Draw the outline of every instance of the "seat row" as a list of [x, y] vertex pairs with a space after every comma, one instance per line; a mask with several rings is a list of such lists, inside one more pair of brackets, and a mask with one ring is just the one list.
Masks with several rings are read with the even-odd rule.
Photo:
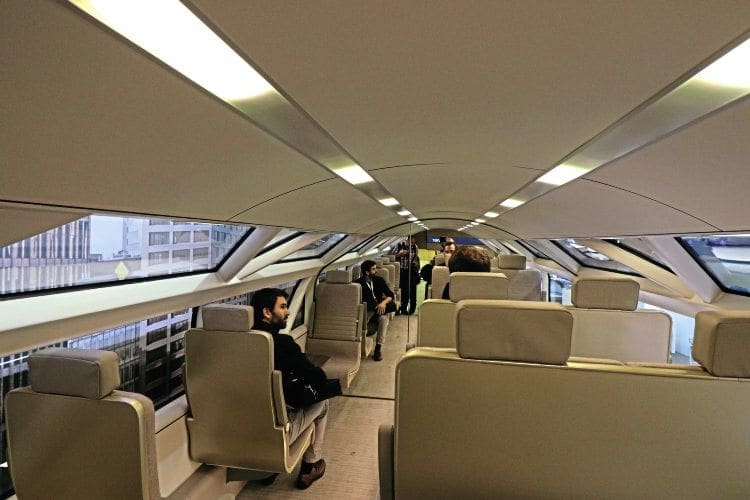
[[570, 361], [576, 312], [554, 303], [490, 300], [461, 300], [456, 306], [456, 343], [453, 349], [418, 348], [408, 351], [396, 366], [395, 421], [379, 430], [380, 498], [619, 498], [624, 499], [689, 498], [750, 498], [750, 478], [745, 467], [750, 459], [750, 328], [749, 312], [701, 312], [696, 316], [693, 356], [702, 366], [646, 367]]
[[18, 498], [131, 498], [135, 499], [234, 498], [248, 479], [258, 479], [274, 472], [291, 472], [298, 464], [314, 433], [312, 424], [292, 442], [280, 372], [273, 369], [273, 340], [267, 332], [252, 331], [253, 307], [221, 304], [202, 307], [202, 327], [190, 329], [185, 336], [185, 359], [183, 377], [186, 394], [155, 413], [152, 401], [143, 395], [115, 390], [120, 384], [118, 354], [108, 351], [73, 349], [44, 349], [28, 357], [30, 386], [11, 391], [6, 398], [7, 425], [11, 475]]
[[[639, 294], [639, 285], [637, 281], [625, 278], [575, 278], [571, 292], [573, 305], [569, 310], [574, 320], [571, 349], [571, 356], [581, 358], [599, 358], [622, 362], [636, 362], [666, 363], [670, 360], [671, 317], [664, 312], [636, 310]], [[452, 273], [450, 277], [450, 300], [432, 299], [425, 301], [420, 308], [417, 342], [417, 346], [454, 348], [456, 344], [456, 311], [458, 301], [469, 299], [508, 299], [509, 279], [502, 273]]]

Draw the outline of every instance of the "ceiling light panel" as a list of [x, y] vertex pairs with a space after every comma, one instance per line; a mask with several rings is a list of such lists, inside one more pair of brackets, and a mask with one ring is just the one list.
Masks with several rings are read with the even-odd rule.
[[[512, 200], [531, 200], [606, 164], [610, 163], [639, 148], [656, 141], [706, 115], [750, 94], [750, 39], [745, 38], [726, 50], [724, 54], [688, 78], [651, 99], [649, 103], [623, 118], [585, 144], [566, 158], [560, 164], [514, 193], [512, 197], [499, 205], [509, 210], [523, 203], [513, 204]], [[508, 210], [497, 210], [502, 213]]]
[[389, 206], [388, 207], [397, 205], [400, 203], [395, 198], [391, 197], [387, 198], [378, 199], [379, 202], [385, 206]]
[[500, 204], [502, 206], [508, 208], [514, 208], [519, 206], [523, 204], [525, 202], [524, 201], [517, 199], [512, 198], [508, 198]]
[[238, 53], [222, 38], [222, 33], [216, 33], [179, 0], [68, 0], [71, 4], [96, 19], [230, 106], [272, 135], [314, 162], [353, 185], [361, 192], [372, 199], [379, 201], [393, 196], [384, 186], [374, 179], [313, 120], [279, 92], [249, 63], [244, 54]]
[[338, 175], [351, 184], [355, 185], [364, 184], [370, 182], [374, 182], [374, 179], [361, 167], [357, 165], [351, 165], [343, 167], [335, 168], [334, 167], [333, 172]]

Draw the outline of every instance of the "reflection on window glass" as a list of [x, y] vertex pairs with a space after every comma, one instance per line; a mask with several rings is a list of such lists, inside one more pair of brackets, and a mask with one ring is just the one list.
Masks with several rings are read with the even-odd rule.
[[321, 257], [331, 248], [340, 242], [344, 238], [346, 237], [346, 234], [336, 233], [332, 233], [322, 236], [310, 244], [296, 251], [282, 259], [282, 262], [286, 261], [308, 259]]
[[565, 305], [572, 305], [571, 294], [572, 286], [572, 282], [570, 279], [554, 274], [549, 274], [549, 280], [548, 285], [549, 295], [548, 302], [556, 302]]
[[359, 252], [365, 248], [365, 247], [370, 245], [373, 241], [377, 239], [378, 237], [379, 236], [375, 235], [364, 240], [353, 248], [350, 252]]
[[[0, 249], [0, 295], [167, 275], [183, 272], [207, 271], [218, 266], [222, 260], [252, 228], [248, 226], [229, 224], [214, 224], [179, 220], [91, 215], [23, 240]], [[214, 242], [209, 246], [209, 238]]]
[[642, 258], [671, 272], [673, 272], [644, 238], [624, 238], [618, 239], [606, 240]]
[[556, 244], [581, 265], [588, 267], [615, 272], [629, 274], [639, 276], [633, 269], [619, 262], [615, 261], [593, 249], [579, 243], [574, 239], [566, 239], [562, 240], [551, 240]]
[[683, 237], [677, 238], [683, 245], [702, 266], [724, 291], [750, 296], [750, 234], [732, 235], [717, 234], [691, 237]]

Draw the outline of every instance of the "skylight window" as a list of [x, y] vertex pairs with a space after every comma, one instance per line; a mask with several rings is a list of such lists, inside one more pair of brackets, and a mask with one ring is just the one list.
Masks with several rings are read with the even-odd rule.
[[589, 247], [578, 242], [574, 239], [566, 239], [562, 240], [551, 240], [557, 245], [578, 263], [583, 266], [609, 271], [633, 275], [640, 276], [637, 272], [628, 266], [617, 261], [611, 259], [605, 255]]
[[750, 234], [711, 234], [707, 235], [685, 237], [681, 237], [677, 239], [699, 263], [723, 291], [733, 293], [750, 296]]

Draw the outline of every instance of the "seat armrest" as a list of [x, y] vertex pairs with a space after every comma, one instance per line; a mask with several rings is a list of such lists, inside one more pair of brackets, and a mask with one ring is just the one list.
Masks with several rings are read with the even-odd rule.
[[380, 500], [393, 500], [394, 496], [394, 481], [393, 458], [393, 435], [394, 429], [393, 425], [387, 424], [379, 425], [378, 434], [378, 455], [380, 495]]
[[290, 424], [287, 413], [282, 384], [282, 373], [278, 370], [274, 370], [272, 373], [272, 384], [274, 411], [277, 425], [284, 428], [286, 432], [289, 430]]

